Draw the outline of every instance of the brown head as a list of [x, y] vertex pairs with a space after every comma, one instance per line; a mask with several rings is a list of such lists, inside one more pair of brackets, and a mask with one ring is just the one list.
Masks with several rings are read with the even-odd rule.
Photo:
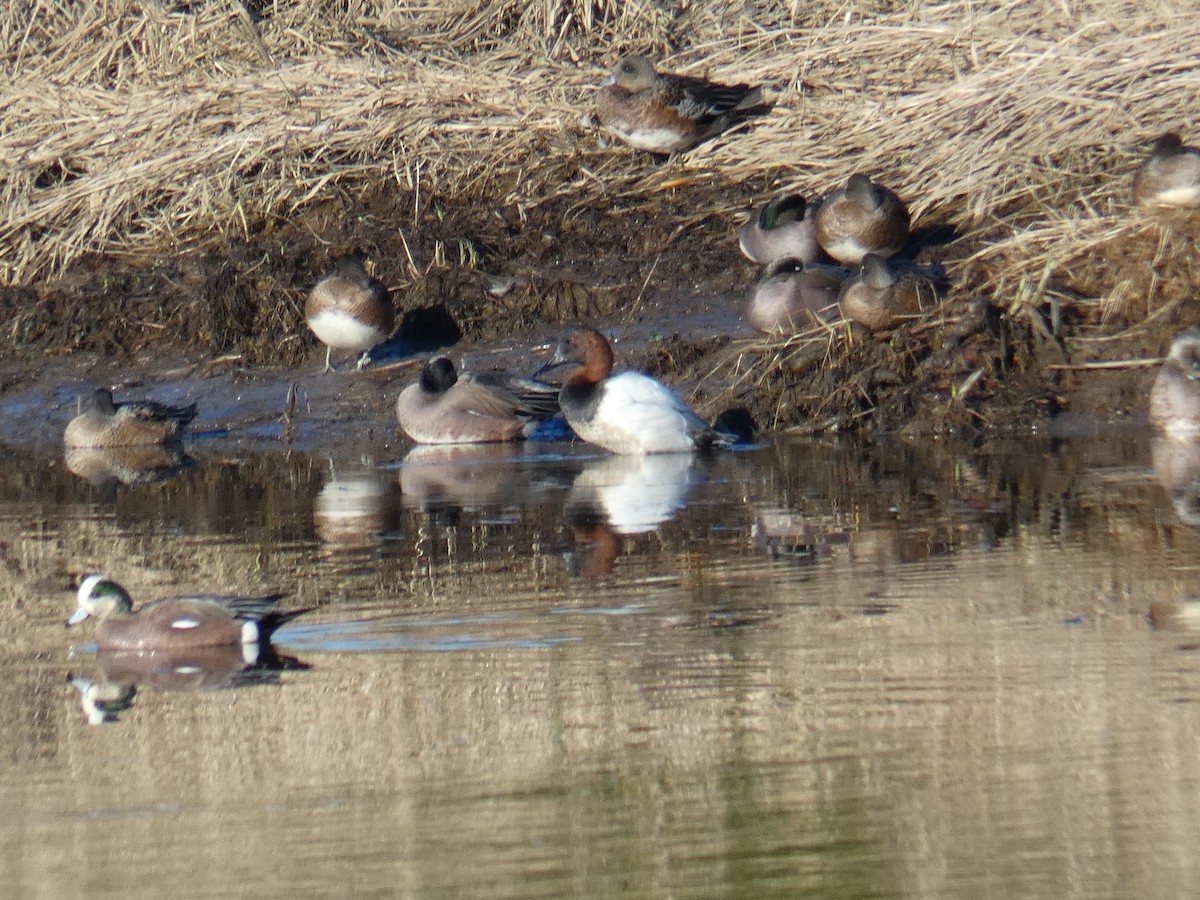
[[550, 360], [535, 374], [539, 375], [550, 370], [569, 363], [579, 363], [566, 380], [565, 384], [596, 384], [611, 374], [614, 364], [614, 355], [608, 342], [600, 332], [592, 329], [582, 329], [576, 331], [559, 341]]
[[628, 93], [639, 93], [654, 87], [658, 79], [658, 75], [654, 66], [646, 57], [639, 55], [630, 55], [621, 59], [614, 68], [611, 77], [611, 82]]

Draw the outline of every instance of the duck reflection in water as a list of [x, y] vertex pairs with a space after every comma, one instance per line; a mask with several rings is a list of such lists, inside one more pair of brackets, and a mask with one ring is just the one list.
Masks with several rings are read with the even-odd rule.
[[650, 532], [671, 519], [685, 505], [689, 491], [705, 477], [703, 462], [691, 453], [636, 455], [613, 455], [590, 461], [574, 480], [566, 502], [565, 518], [572, 531], [576, 548], [567, 555], [568, 571], [582, 577], [599, 577], [611, 571], [622, 548], [622, 537]]
[[188, 455], [178, 442], [164, 444], [95, 448], [66, 448], [65, 465], [71, 473], [86, 480], [106, 494], [112, 494], [119, 485], [138, 486], [162, 483], [171, 480], [195, 465], [195, 460]]
[[163, 651], [101, 650], [95, 654], [95, 672], [89, 677], [77, 674], [69, 675], [68, 680], [79, 691], [81, 706], [90, 724], [104, 724], [118, 721], [121, 713], [131, 708], [139, 688], [147, 687], [161, 691], [194, 692], [241, 688], [280, 683], [280, 672], [306, 670], [310, 666], [293, 657], [282, 654], [269, 644], [245, 644]]
[[1151, 441], [1151, 454], [1153, 470], [1157, 479], [1166, 492], [1181, 522], [1192, 527], [1200, 526], [1200, 442], [1176, 439], [1160, 434]]
[[376, 546], [384, 536], [395, 531], [399, 523], [399, 509], [398, 486], [389, 479], [385, 479], [374, 469], [337, 473], [331, 460], [331, 477], [314, 498], [313, 519], [314, 530], [318, 538], [330, 550], [363, 550]]

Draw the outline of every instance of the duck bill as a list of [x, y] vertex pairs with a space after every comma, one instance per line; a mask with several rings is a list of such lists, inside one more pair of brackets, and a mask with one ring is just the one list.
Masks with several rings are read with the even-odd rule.
[[85, 609], [79, 608], [68, 619], [65, 627], [70, 627], [79, 624], [87, 618], [89, 614]]
[[539, 378], [545, 373], [559, 368], [573, 361], [568, 358], [561, 358], [555, 356], [533, 373], [533, 378]]

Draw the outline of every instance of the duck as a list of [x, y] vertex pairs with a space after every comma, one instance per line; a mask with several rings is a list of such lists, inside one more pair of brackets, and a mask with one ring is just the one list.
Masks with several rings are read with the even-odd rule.
[[84, 578], [77, 591], [77, 608], [66, 623], [69, 628], [91, 617], [96, 619], [95, 639], [99, 650], [169, 651], [195, 648], [266, 643], [280, 625], [309, 610], [279, 611], [277, 605], [283, 594], [254, 597], [198, 594], [165, 598], [146, 603], [134, 612], [131, 597], [124, 587], [104, 574], [96, 573]]
[[1200, 149], [1184, 145], [1179, 135], [1174, 133], [1165, 133], [1154, 142], [1150, 155], [1139, 167], [1134, 176], [1132, 190], [1134, 203], [1143, 207], [1160, 207], [1194, 209], [1200, 207]]
[[1160, 369], [1151, 389], [1149, 403], [1149, 417], [1152, 425], [1169, 437], [1187, 439], [1200, 438], [1200, 327], [1184, 329], [1174, 338], [1167, 357]]
[[843, 264], [855, 266], [860, 265], [864, 256], [870, 252], [887, 259], [905, 247], [909, 237], [910, 215], [906, 205], [895, 193], [860, 173], [850, 175], [845, 186], [833, 192], [822, 202], [814, 217], [814, 228], [817, 241], [830, 256]]
[[795, 259], [806, 265], [826, 258], [824, 252], [817, 241], [814, 220], [819, 203], [807, 201], [801, 194], [786, 194], [772, 199], [760, 208], [739, 230], [739, 246], [743, 254], [752, 262], [767, 265], [782, 259]]
[[334, 349], [361, 353], [356, 368], [361, 371], [369, 361], [370, 350], [390, 337], [395, 325], [395, 311], [389, 291], [381, 282], [368, 274], [360, 255], [350, 254], [337, 258], [333, 272], [318, 281], [309, 294], [305, 307], [306, 324], [327, 349], [324, 372], [332, 372], [331, 356]]
[[64, 431], [64, 443], [68, 448], [95, 449], [163, 444], [179, 439], [186, 427], [196, 415], [197, 405], [172, 406], [147, 400], [137, 400], [115, 403], [111, 389], [97, 388], [93, 393], [90, 408], [70, 421]]
[[838, 302], [844, 317], [872, 331], [889, 329], [905, 318], [917, 314], [934, 299], [934, 282], [913, 272], [898, 272], [883, 258], [874, 254], [868, 254], [863, 258], [860, 272], [845, 282]]
[[512, 441], [528, 436], [542, 420], [550, 418], [558, 413], [558, 387], [540, 381], [499, 372], [460, 375], [452, 361], [445, 356], [432, 359], [424, 366], [417, 381], [401, 391], [396, 406], [397, 418], [403, 431], [418, 444], [462, 444]]
[[756, 329], [769, 334], [790, 335], [821, 317], [822, 311], [836, 305], [843, 285], [849, 275], [849, 271], [839, 266], [817, 264], [805, 265], [800, 260], [787, 258], [773, 261], [764, 271], [752, 287], [747, 308], [747, 318]]
[[733, 438], [717, 431], [695, 413], [667, 386], [645, 374], [628, 371], [613, 375], [614, 355], [608, 340], [595, 329], [579, 329], [558, 342], [551, 358], [537, 374], [571, 363], [579, 364], [566, 378], [559, 395], [560, 406], [567, 422], [581, 439], [617, 454], [679, 453], [733, 443]]
[[647, 57], [630, 54], [619, 61], [608, 78], [601, 84], [594, 104], [593, 117], [601, 127], [634, 148], [665, 155], [687, 150], [725, 130], [740, 119], [752, 113], [762, 102], [762, 88], [746, 84], [722, 84], [699, 78], [659, 72]]

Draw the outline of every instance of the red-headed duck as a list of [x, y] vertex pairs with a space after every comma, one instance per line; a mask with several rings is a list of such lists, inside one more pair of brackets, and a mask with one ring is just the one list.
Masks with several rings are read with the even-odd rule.
[[720, 434], [696, 414], [673, 392], [660, 382], [646, 375], [631, 370], [612, 375], [614, 359], [610, 344], [598, 331], [578, 330], [559, 342], [551, 359], [538, 373], [572, 362], [581, 363], [564, 381], [559, 397], [562, 411], [568, 423], [580, 438], [616, 453], [637, 454], [684, 452], [713, 445], [731, 443], [729, 436]]
[[820, 246], [833, 258], [846, 265], [859, 265], [866, 254], [873, 253], [884, 258], [895, 255], [904, 247], [909, 237], [910, 216], [906, 206], [895, 193], [861, 174], [850, 175], [845, 186], [829, 195], [817, 210], [814, 221], [815, 233]]
[[1136, 171], [1133, 181], [1133, 199], [1139, 206], [1150, 207], [1200, 208], [1200, 150], [1184, 145], [1178, 134], [1168, 133], [1158, 138], [1154, 144], [1150, 155]]
[[334, 272], [321, 279], [310, 292], [305, 308], [306, 322], [317, 338], [328, 346], [324, 371], [332, 371], [331, 354], [334, 349], [350, 351], [361, 354], [357, 365], [360, 370], [369, 362], [369, 351], [390, 337], [395, 325], [395, 312], [389, 292], [385, 286], [366, 272], [361, 257], [352, 254], [338, 258]]
[[423, 444], [461, 444], [500, 442], [520, 439], [531, 433], [541, 421], [558, 413], [558, 388], [538, 381], [496, 372], [459, 375], [452, 361], [444, 356], [428, 361], [417, 382], [404, 388], [397, 401], [397, 417], [401, 427], [413, 440]]
[[900, 272], [893, 269], [887, 260], [873, 254], [864, 257], [860, 272], [845, 283], [839, 301], [843, 316], [872, 331], [888, 329], [896, 325], [904, 318], [916, 315], [935, 301], [935, 289], [932, 281], [914, 272]]
[[814, 220], [820, 202], [808, 202], [800, 194], [787, 194], [772, 199], [753, 215], [739, 230], [739, 246], [744, 255], [752, 261], [765, 266], [782, 259], [794, 259], [806, 264], [828, 259], [817, 241]]
[[1149, 414], [1151, 423], [1170, 437], [1190, 440], [1200, 437], [1200, 329], [1188, 328], [1175, 337], [1167, 357], [1159, 371], [1150, 393]]
[[849, 276], [849, 272], [841, 267], [821, 264], [805, 265], [795, 259], [780, 259], [771, 263], [752, 287], [746, 316], [756, 329], [771, 334], [789, 335], [821, 318], [822, 312], [836, 305], [843, 284]]
[[187, 425], [194, 418], [197, 408], [195, 404], [184, 407], [177, 407], [146, 400], [115, 403], [111, 391], [101, 388], [94, 391], [91, 408], [73, 419], [66, 427], [64, 441], [67, 447], [92, 449], [161, 444], [178, 439]]
[[303, 611], [281, 612], [276, 608], [281, 595], [258, 597], [195, 595], [166, 598], [147, 603], [134, 612], [130, 595], [122, 586], [102, 574], [93, 574], [84, 579], [77, 592], [77, 609], [67, 622], [70, 627], [94, 616], [98, 621], [95, 631], [96, 643], [101, 650], [169, 650], [266, 642], [274, 630]]
[[660, 154], [669, 154], [686, 150], [726, 129], [762, 102], [761, 88], [745, 84], [721, 84], [698, 78], [657, 72], [653, 64], [644, 56], [632, 55], [620, 60], [609, 78], [602, 83], [594, 104], [594, 117], [602, 127], [632, 147]]

